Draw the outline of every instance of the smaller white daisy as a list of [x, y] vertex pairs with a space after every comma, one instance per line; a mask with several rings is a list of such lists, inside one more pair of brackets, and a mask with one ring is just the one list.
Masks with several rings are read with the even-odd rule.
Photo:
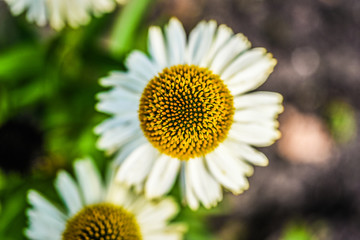
[[[26, 11], [27, 11], [26, 15], [28, 22], [34, 22], [40, 26], [44, 26], [49, 22], [52, 27], [57, 30], [61, 30], [65, 25], [66, 23], [75, 28], [81, 25], [87, 24], [91, 18], [91, 14], [98, 16], [104, 13], [112, 11], [115, 8], [116, 4], [115, 0], [5, 0], [9, 5], [11, 10], [14, 15], [18, 15]], [[123, 0], [116, 0], [120, 3], [123, 3]]]
[[182, 239], [185, 228], [183, 224], [169, 224], [168, 221], [177, 214], [179, 210], [177, 204], [171, 198], [167, 198], [154, 202], [149, 201], [143, 197], [135, 195], [120, 185], [112, 181], [112, 175], [107, 184], [102, 181], [99, 173], [90, 159], [76, 161], [74, 165], [75, 171], [76, 181], [66, 171], [61, 171], [56, 178], [55, 185], [57, 191], [65, 205], [65, 210], [54, 205], [34, 190], [29, 190], [28, 199], [32, 208], [27, 211], [29, 222], [29, 226], [25, 232], [26, 236], [30, 239], [43, 240], [76, 240], [80, 239], [95, 240], [99, 239], [126, 240], [175, 240]]

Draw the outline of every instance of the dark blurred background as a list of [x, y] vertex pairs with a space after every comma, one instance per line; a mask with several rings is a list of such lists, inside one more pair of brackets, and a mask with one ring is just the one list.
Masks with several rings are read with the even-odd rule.
[[[188, 32], [201, 20], [215, 19], [220, 24], [226, 24], [236, 32], [243, 32], [255, 47], [266, 47], [278, 61], [275, 71], [260, 89], [279, 92], [284, 96], [284, 112], [280, 116], [281, 139], [271, 147], [262, 149], [271, 161], [268, 167], [257, 167], [254, 174], [250, 179], [250, 189], [240, 196], [228, 194], [219, 207], [203, 220], [215, 239], [230, 240], [360, 240], [360, 149], [359, 138], [360, 84], [360, 0], [158, 0], [151, 3], [136, 31], [138, 35], [123, 56], [132, 48], [146, 49], [146, 30], [149, 24], [163, 25], [171, 15], [178, 17]], [[94, 149], [96, 139], [91, 129], [105, 117], [94, 111], [95, 95], [101, 88], [97, 84], [98, 78], [106, 75], [108, 71], [123, 68], [122, 62], [107, 55], [106, 48], [109, 34], [108, 25], [122, 9], [92, 21], [90, 25], [77, 30], [66, 30], [61, 34], [26, 23], [23, 16], [13, 18], [4, 2], [0, 0], [0, 160], [1, 164], [0, 185], [0, 202], [3, 207], [0, 213], [9, 214], [14, 217], [0, 218], [0, 231], [10, 231], [1, 226], [12, 223], [24, 224], [24, 219], [17, 220], [16, 214], [6, 209], [24, 206], [23, 200], [14, 207], [14, 199], [25, 196], [24, 189], [35, 183], [38, 189], [45, 188], [43, 180], [52, 178], [59, 167], [68, 167], [71, 160], [84, 154], [97, 157], [101, 167], [102, 154]]]

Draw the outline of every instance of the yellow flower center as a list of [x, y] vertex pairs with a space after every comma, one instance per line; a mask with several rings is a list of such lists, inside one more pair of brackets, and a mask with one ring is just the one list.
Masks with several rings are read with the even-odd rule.
[[139, 117], [144, 134], [154, 147], [163, 153], [175, 158], [183, 160], [202, 156], [212, 151], [225, 139], [233, 121], [234, 110], [233, 103], [233, 97], [227, 87], [218, 75], [213, 74], [210, 70], [192, 65], [178, 65], [170, 68], [166, 68], [149, 82], [143, 92], [140, 102], [139, 113]]
[[104, 204], [99, 204], [87, 206], [74, 216], [67, 222], [66, 228], [62, 236], [62, 240], [141, 240], [142, 238], [139, 227], [133, 214], [130, 213], [121, 207], [110, 204]]

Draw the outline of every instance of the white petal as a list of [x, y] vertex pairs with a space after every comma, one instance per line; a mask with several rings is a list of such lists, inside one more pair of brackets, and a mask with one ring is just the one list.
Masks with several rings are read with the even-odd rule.
[[146, 82], [150, 81], [154, 76], [158, 74], [159, 67], [154, 64], [145, 54], [139, 51], [135, 50], [131, 52], [131, 53], [127, 58], [125, 63], [127, 67], [130, 72], [138, 73], [139, 75], [143, 77], [143, 81]]
[[185, 59], [187, 64], [191, 65], [192, 64], [197, 64], [195, 58], [195, 56], [199, 48], [202, 34], [203, 34], [205, 26], [205, 21], [202, 21], [190, 32], [189, 37], [189, 41], [186, 50], [186, 55]]
[[236, 114], [238, 118], [241, 118], [241, 116], [247, 115], [248, 118], [258, 118], [258, 121], [274, 121], [275, 117], [280, 113], [283, 111], [283, 106], [279, 104], [277, 105], [262, 105], [256, 106], [241, 110], [236, 110], [234, 116], [234, 118]]
[[121, 86], [121, 82], [126, 82], [126, 79], [127, 73], [122, 71], [111, 71], [108, 76], [104, 77], [99, 80], [100, 85], [104, 86], [105, 87], [117, 87]]
[[[56, 238], [60, 239], [60, 237], [65, 229], [66, 221], [64, 220], [59, 220], [56, 218], [47, 213], [42, 210], [35, 210], [31, 209], [27, 211], [27, 215], [30, 221], [30, 225], [27, 231], [30, 235], [34, 235], [46, 237], [46, 236], [51, 238], [50, 239]], [[40, 238], [35, 238], [38, 239]]]
[[238, 54], [247, 49], [250, 47], [250, 43], [246, 37], [242, 34], [236, 34], [223, 46], [219, 49], [219, 52], [215, 55], [213, 60], [210, 66], [210, 68], [214, 73], [222, 75], [221, 74], [222, 72], [227, 65], [231, 63], [231, 62]]
[[[120, 102], [118, 101], [103, 101], [96, 104], [96, 109], [100, 112], [106, 113], [107, 114], [111, 114], [118, 115], [122, 117], [124, 122], [138, 118], [138, 106], [134, 106], [134, 104], [130, 105], [128, 101], [127, 105], [125, 100], [122, 104], [117, 104]], [[122, 107], [118, 105], [123, 105], [123, 107]]]
[[160, 68], [165, 68], [167, 65], [168, 60], [167, 58], [167, 54], [166, 47], [163, 34], [160, 28], [161, 27], [153, 26], [149, 28], [148, 47], [150, 54]]
[[54, 29], [59, 30], [64, 27], [65, 24], [63, 18], [63, 3], [60, 1], [49, 1], [48, 3], [48, 7], [50, 19], [50, 24]]
[[11, 10], [14, 15], [18, 15], [22, 13], [24, 11], [29, 7], [29, 2], [28, 0], [24, 0], [12, 1], [8, 0], [6, 1], [10, 6]]
[[[277, 113], [273, 111], [267, 110], [267, 108], [265, 107], [261, 107], [257, 108], [240, 110], [235, 111], [234, 115], [233, 120], [238, 123], [248, 124], [255, 123], [270, 128], [276, 128], [279, 126], [278, 121], [274, 120], [274, 119], [277, 115]], [[277, 106], [281, 107], [280, 105]]]
[[141, 195], [142, 196], [137, 196], [133, 195], [135, 196], [134, 200], [130, 203], [126, 209], [134, 214], [137, 219], [138, 219], [138, 216], [141, 212], [146, 211], [149, 206], [152, 202], [147, 199]]
[[276, 118], [283, 110], [283, 106], [279, 104], [277, 105], [262, 105], [251, 107], [247, 109], [239, 110], [235, 110], [234, 119], [236, 121], [245, 123], [249, 124], [252, 123], [261, 125], [268, 126], [268, 128], [278, 128], [279, 124]]
[[166, 240], [171, 239], [183, 239], [183, 235], [185, 231], [186, 232], [188, 228], [185, 224], [181, 223], [173, 223], [169, 224], [164, 222], [162, 227], [159, 225], [158, 227], [154, 229], [149, 226], [149, 224], [144, 224], [140, 226], [144, 239], [155, 239], [155, 237], [160, 237], [159, 239], [163, 239], [164, 236]]
[[130, 114], [128, 117], [124, 116], [126, 117], [119, 116], [111, 118], [105, 120], [94, 128], [94, 132], [99, 135], [106, 132], [107, 131], [111, 130], [111, 129], [124, 124], [128, 121], [132, 119], [133, 119]]
[[114, 158], [113, 162], [114, 166], [119, 166], [135, 149], [139, 146], [149, 141], [145, 138], [146, 137], [140, 135], [139, 137], [135, 138], [132, 140], [125, 143], [124, 144], [124, 145], [120, 150], [116, 156]]
[[220, 145], [217, 150], [218, 153], [222, 155], [227, 156], [225, 161], [224, 162], [228, 164], [228, 167], [233, 166], [234, 170], [234, 172], [240, 172], [244, 175], [246, 176], [250, 176], [254, 173], [254, 169], [253, 166], [245, 162], [242, 156], [240, 156], [234, 152], [232, 152], [232, 148], [228, 146], [227, 142], [226, 141]]
[[225, 80], [228, 79], [240, 71], [242, 71], [259, 61], [266, 55], [266, 49], [262, 48], [253, 48], [241, 54], [229, 64], [221, 75], [221, 79]]
[[266, 105], [279, 105], [283, 100], [283, 98], [281, 94], [273, 92], [257, 91], [256, 92], [234, 97], [234, 107], [237, 108], [246, 108], [259, 106]]
[[187, 50], [187, 61], [185, 61], [189, 64], [199, 65], [201, 60], [202, 60], [209, 51], [212, 43], [213, 41], [215, 31], [217, 26], [215, 21], [211, 21], [207, 23], [205, 22], [200, 22], [191, 32], [189, 36], [189, 42]]
[[204, 205], [204, 206], [208, 207], [209, 203], [208, 197], [206, 193], [205, 194], [205, 189], [203, 188], [202, 183], [203, 182], [197, 174], [197, 166], [195, 162], [193, 160], [197, 161], [195, 160], [197, 159], [191, 159], [192, 163], [188, 162], [185, 163], [185, 169], [187, 176], [185, 184], [186, 184], [194, 194], [196, 199], [196, 201], [201, 201]]
[[105, 132], [100, 138], [97, 143], [98, 148], [102, 149], [106, 149], [109, 153], [117, 150], [123, 145], [127, 142], [131, 140], [140, 136], [141, 132], [140, 128], [136, 122], [135, 122], [131, 124], [124, 124], [114, 128], [110, 131]]
[[168, 25], [167, 25], [165, 29], [167, 44], [168, 60], [169, 61], [168, 66], [171, 66], [179, 64], [183, 64], [185, 60], [185, 53], [186, 35], [182, 25], [180, 21], [175, 18], [171, 18]]
[[97, 104], [96, 105], [96, 109], [101, 112], [105, 113], [110, 114], [120, 115], [123, 119], [123, 121], [126, 121], [139, 118], [138, 117], [138, 104], [134, 104], [134, 101], [130, 102], [131, 101], [124, 101], [121, 103], [120, 101], [116, 101], [106, 100], [107, 101], [102, 101]]
[[143, 90], [148, 82], [148, 81], [140, 76], [131, 72], [127, 72], [127, 73], [119, 71], [112, 71], [109, 76], [100, 79], [100, 83], [101, 85], [106, 87], [111, 86], [115, 87], [124, 88], [135, 93], [140, 94], [141, 94]]
[[228, 137], [234, 139], [238, 141], [252, 145], [261, 147], [270, 145], [276, 140], [280, 137], [280, 132], [274, 128], [270, 128], [266, 126], [254, 123], [253, 124], [249, 123], [249, 124], [238, 123], [234, 122], [232, 125], [230, 130], [228, 134]]
[[44, 228], [39, 227], [35, 228], [31, 226], [29, 228], [25, 230], [25, 233], [28, 238], [34, 240], [49, 240], [47, 239], [61, 240], [62, 235], [61, 234], [55, 235], [53, 235], [58, 233], [52, 231], [51, 229], [45, 228], [42, 226]]
[[74, 165], [76, 177], [80, 187], [84, 201], [86, 205], [94, 204], [100, 202], [103, 198], [103, 187], [102, 182], [100, 174], [94, 164], [90, 159], [85, 159], [83, 160], [77, 160]]
[[243, 168], [240, 164], [240, 160], [233, 156], [220, 145], [220, 146], [215, 149], [211, 154], [206, 155], [206, 161], [210, 171], [217, 180], [228, 189], [232, 191], [235, 194], [240, 194], [244, 190], [248, 188], [248, 182], [245, 176], [247, 169]]
[[248, 145], [228, 139], [224, 141], [224, 145], [226, 145], [234, 155], [247, 161], [255, 165], [262, 166], [267, 166], [269, 161], [267, 157], [261, 152], [256, 150], [250, 146]]
[[127, 90], [123, 88], [115, 88], [111, 90], [106, 92], [102, 92], [98, 94], [97, 93], [97, 98], [101, 101], [97, 104], [96, 108], [100, 111], [112, 114], [114, 114], [126, 112], [132, 112], [137, 115], [136, 113], [137, 113], [139, 107], [140, 101], [140, 94], [136, 94]]
[[129, 186], [135, 185], [143, 182], [149, 173], [154, 162], [157, 156], [157, 152], [154, 148], [150, 143], [146, 142], [135, 149], [133, 151], [124, 161], [120, 167], [117, 173], [116, 178], [117, 181], [126, 183]]
[[143, 236], [144, 238], [144, 240], [179, 240], [183, 239], [183, 237], [181, 233], [173, 232], [169, 232], [171, 233], [165, 232], [166, 233], [159, 232], [161, 233], [157, 233], [149, 234], [145, 236]]
[[229, 189], [236, 194], [237, 194], [241, 193], [241, 189], [238, 189], [238, 187], [226, 173], [226, 171], [224, 172], [221, 167], [219, 167], [215, 158], [217, 157], [210, 154], [208, 154], [205, 159], [206, 159], [207, 165], [212, 174], [225, 188]]
[[222, 196], [221, 186], [213, 179], [211, 175], [210, 176], [205, 168], [204, 163], [202, 158], [196, 158], [194, 159], [190, 159], [186, 164], [186, 171], [189, 171], [190, 180], [192, 183], [193, 189], [198, 198], [199, 198], [205, 207], [208, 208], [216, 206], [217, 202], [221, 200]]
[[211, 62], [213, 59], [215, 55], [219, 50], [230, 38], [233, 34], [233, 32], [230, 28], [225, 25], [220, 25], [217, 30], [216, 33], [215, 37], [212, 43], [209, 51], [207, 55], [201, 60], [200, 65], [202, 67], [209, 67]]
[[181, 180], [181, 184], [183, 196], [185, 196], [185, 200], [186, 202], [192, 210], [197, 210], [199, 207], [199, 201], [197, 197], [195, 195], [193, 191], [193, 188], [189, 171], [186, 171], [186, 162], [182, 162], [181, 171], [181, 176], [180, 174]]
[[273, 70], [274, 66], [276, 65], [276, 61], [271, 54], [267, 54], [261, 59], [245, 69], [239, 72], [229, 79], [226, 83], [228, 85], [229, 89], [234, 96], [257, 88], [264, 83]]
[[36, 24], [40, 26], [44, 26], [46, 23], [47, 16], [46, 15], [46, 8], [45, 1], [43, 0], [33, 0], [32, 6], [29, 7], [27, 14], [27, 20], [30, 22], [36, 22]]
[[146, 182], [145, 189], [145, 195], [149, 198], [156, 198], [161, 196], [167, 193], [171, 188], [173, 186], [180, 167], [180, 160], [176, 159], [170, 157], [165, 155], [161, 155], [158, 159], [155, 160], [155, 163]]
[[126, 89], [120, 88], [114, 88], [114, 89], [104, 92], [97, 94], [97, 98], [102, 101], [107, 100], [111, 100], [128, 101], [130, 102], [131, 101], [136, 104], [140, 99], [140, 95], [132, 92]]
[[96, 106], [96, 109], [99, 111], [110, 114], [117, 114], [122, 115], [126, 114], [130, 116], [135, 116], [133, 117], [138, 118], [138, 112], [140, 101], [140, 95], [129, 94], [129, 91], [122, 89], [118, 88], [112, 90], [108, 92], [103, 92], [96, 95], [100, 101]]
[[80, 25], [87, 24], [90, 20], [90, 16], [87, 10], [88, 1], [84, 1], [78, 0], [79, 1], [68, 0], [64, 0], [62, 1], [63, 5], [63, 10], [64, 10], [63, 14], [63, 18], [66, 19], [69, 25], [74, 28], [78, 27]]
[[130, 190], [126, 187], [113, 179], [112, 179], [109, 184], [107, 193], [106, 197], [106, 201], [123, 207], [128, 210], [128, 206], [132, 204], [133, 201], [135, 201], [135, 195], [131, 194]]
[[68, 173], [64, 171], [60, 171], [57, 176], [55, 182], [55, 187], [67, 208], [70, 216], [71, 216], [77, 213], [83, 206], [81, 199], [81, 198], [78, 187], [74, 180], [72, 178]]
[[33, 207], [35, 209], [39, 211], [43, 212], [43, 214], [47, 214], [47, 215], [51, 216], [59, 221], [65, 221], [66, 217], [64, 214], [51, 203], [37, 192], [33, 190], [30, 190], [28, 193], [28, 198], [29, 202]]
[[109, 0], [92, 0], [91, 2], [91, 6], [88, 8], [91, 8], [94, 13], [95, 16], [99, 16], [103, 13], [109, 12], [113, 10], [114, 9], [116, 5], [113, 1]]
[[161, 202], [155, 203], [147, 202], [147, 204], [143, 204], [142, 203], [143, 207], [138, 213], [136, 217], [139, 223], [145, 227], [147, 231], [151, 231], [158, 230], [160, 225], [161, 226], [165, 226], [167, 221], [168, 221], [172, 218], [179, 212], [179, 208], [177, 204], [174, 199], [170, 198], [166, 198], [160, 201]]

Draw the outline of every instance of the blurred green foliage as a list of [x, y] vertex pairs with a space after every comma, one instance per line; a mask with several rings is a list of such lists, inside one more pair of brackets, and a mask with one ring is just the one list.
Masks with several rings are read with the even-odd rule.
[[311, 231], [308, 226], [304, 223], [303, 222], [295, 221], [296, 222], [292, 222], [287, 225], [280, 240], [316, 240], [318, 239], [314, 237]]
[[3, 52], [0, 56], [0, 77], [1, 81], [7, 81], [14, 80], [35, 75], [40, 72], [43, 65], [43, 52], [41, 46], [29, 43], [20, 43], [10, 48]]
[[[133, 5], [129, 10], [125, 7], [98, 19], [94, 18], [89, 25], [76, 29], [67, 28], [58, 33], [48, 28], [39, 28], [26, 22], [24, 16], [18, 17], [6, 16], [10, 26], [2, 25], [3, 32], [12, 32], [7, 36], [1, 35], [0, 58], [0, 128], [6, 123], [18, 118], [35, 121], [44, 138], [41, 155], [33, 160], [33, 168], [24, 174], [17, 173], [13, 171], [0, 171], [0, 239], [12, 240], [24, 239], [23, 230], [26, 226], [25, 210], [27, 206], [26, 199], [27, 190], [31, 188], [40, 189], [45, 196], [53, 192], [53, 180], [58, 168], [65, 167], [69, 169], [73, 160], [80, 157], [89, 156], [93, 157], [100, 168], [104, 169], [105, 165], [109, 160], [95, 146], [97, 138], [93, 132], [93, 128], [104, 119], [105, 115], [99, 113], [94, 110], [96, 92], [103, 90], [98, 83], [98, 79], [107, 75], [110, 70], [124, 70], [121, 60], [125, 57], [125, 53], [121, 56], [117, 55], [118, 59], [113, 58], [108, 45], [108, 32], [115, 31], [110, 29], [113, 19], [124, 19], [122, 11], [128, 15], [131, 11], [135, 11], [134, 17], [127, 19], [127, 24], [122, 24], [122, 31], [127, 32], [124, 36], [118, 35], [120, 43], [127, 43], [132, 45], [122, 47], [126, 49], [137, 48], [136, 42], [146, 42], [146, 33], [137, 33], [147, 28], [139, 28], [145, 17], [145, 8], [139, 9]], [[16, 159], [2, 159], [0, 161], [12, 161]], [[145, 4], [149, 2], [139, 0]], [[137, 41], [133, 41], [136, 35]], [[143, 39], [138, 38], [143, 35]]]
[[191, 210], [186, 206], [187, 207], [183, 207], [181, 212], [176, 220], [182, 222], [186, 223], [188, 226], [188, 232], [186, 236], [185, 240], [214, 240], [216, 239], [210, 232], [208, 221], [208, 217], [212, 215], [216, 215], [219, 211], [220, 207], [214, 208], [209, 210], [204, 208], [200, 208], [199, 210], [195, 211]]
[[[100, 18], [94, 18], [89, 25], [76, 29], [67, 28], [58, 33], [48, 28], [39, 28], [31, 24], [27, 23], [24, 16], [17, 17], [7, 16], [9, 25], [1, 25], [2, 32], [11, 32], [6, 36], [0, 36], [0, 128], [6, 123], [18, 118], [35, 122], [43, 137], [42, 153], [32, 160], [32, 168], [25, 173], [19, 173], [0, 168], [0, 239], [13, 240], [24, 239], [23, 230], [26, 226], [26, 194], [29, 189], [33, 188], [56, 201], [53, 184], [56, 173], [59, 168], [66, 168], [70, 170], [72, 161], [79, 157], [90, 156], [95, 160], [100, 169], [104, 170], [110, 159], [95, 147], [97, 138], [93, 131], [94, 126], [101, 122], [106, 116], [95, 111], [93, 107], [96, 103], [95, 94], [105, 89], [99, 87], [98, 80], [113, 70], [124, 70], [122, 61], [133, 48], [144, 50], [146, 45], [147, 29], [145, 22], [146, 12], [152, 1], [148, 0], [132, 0], [128, 5]], [[212, 239], [206, 224], [206, 217], [214, 212], [202, 210], [195, 213], [185, 206], [178, 219], [189, 224], [189, 232], [187, 239], [207, 240]], [[2, 159], [1, 161], [15, 161], [15, 159]]]
[[332, 239], [331, 231], [330, 230], [327, 222], [323, 220], [318, 220], [309, 222], [304, 220], [305, 219], [293, 219], [285, 225], [285, 226], [280, 237], [280, 240], [319, 240]]
[[334, 139], [339, 143], [345, 144], [355, 139], [357, 130], [355, 111], [352, 106], [348, 103], [342, 100], [334, 100], [329, 103], [326, 109], [326, 116], [328, 120], [328, 124]]

